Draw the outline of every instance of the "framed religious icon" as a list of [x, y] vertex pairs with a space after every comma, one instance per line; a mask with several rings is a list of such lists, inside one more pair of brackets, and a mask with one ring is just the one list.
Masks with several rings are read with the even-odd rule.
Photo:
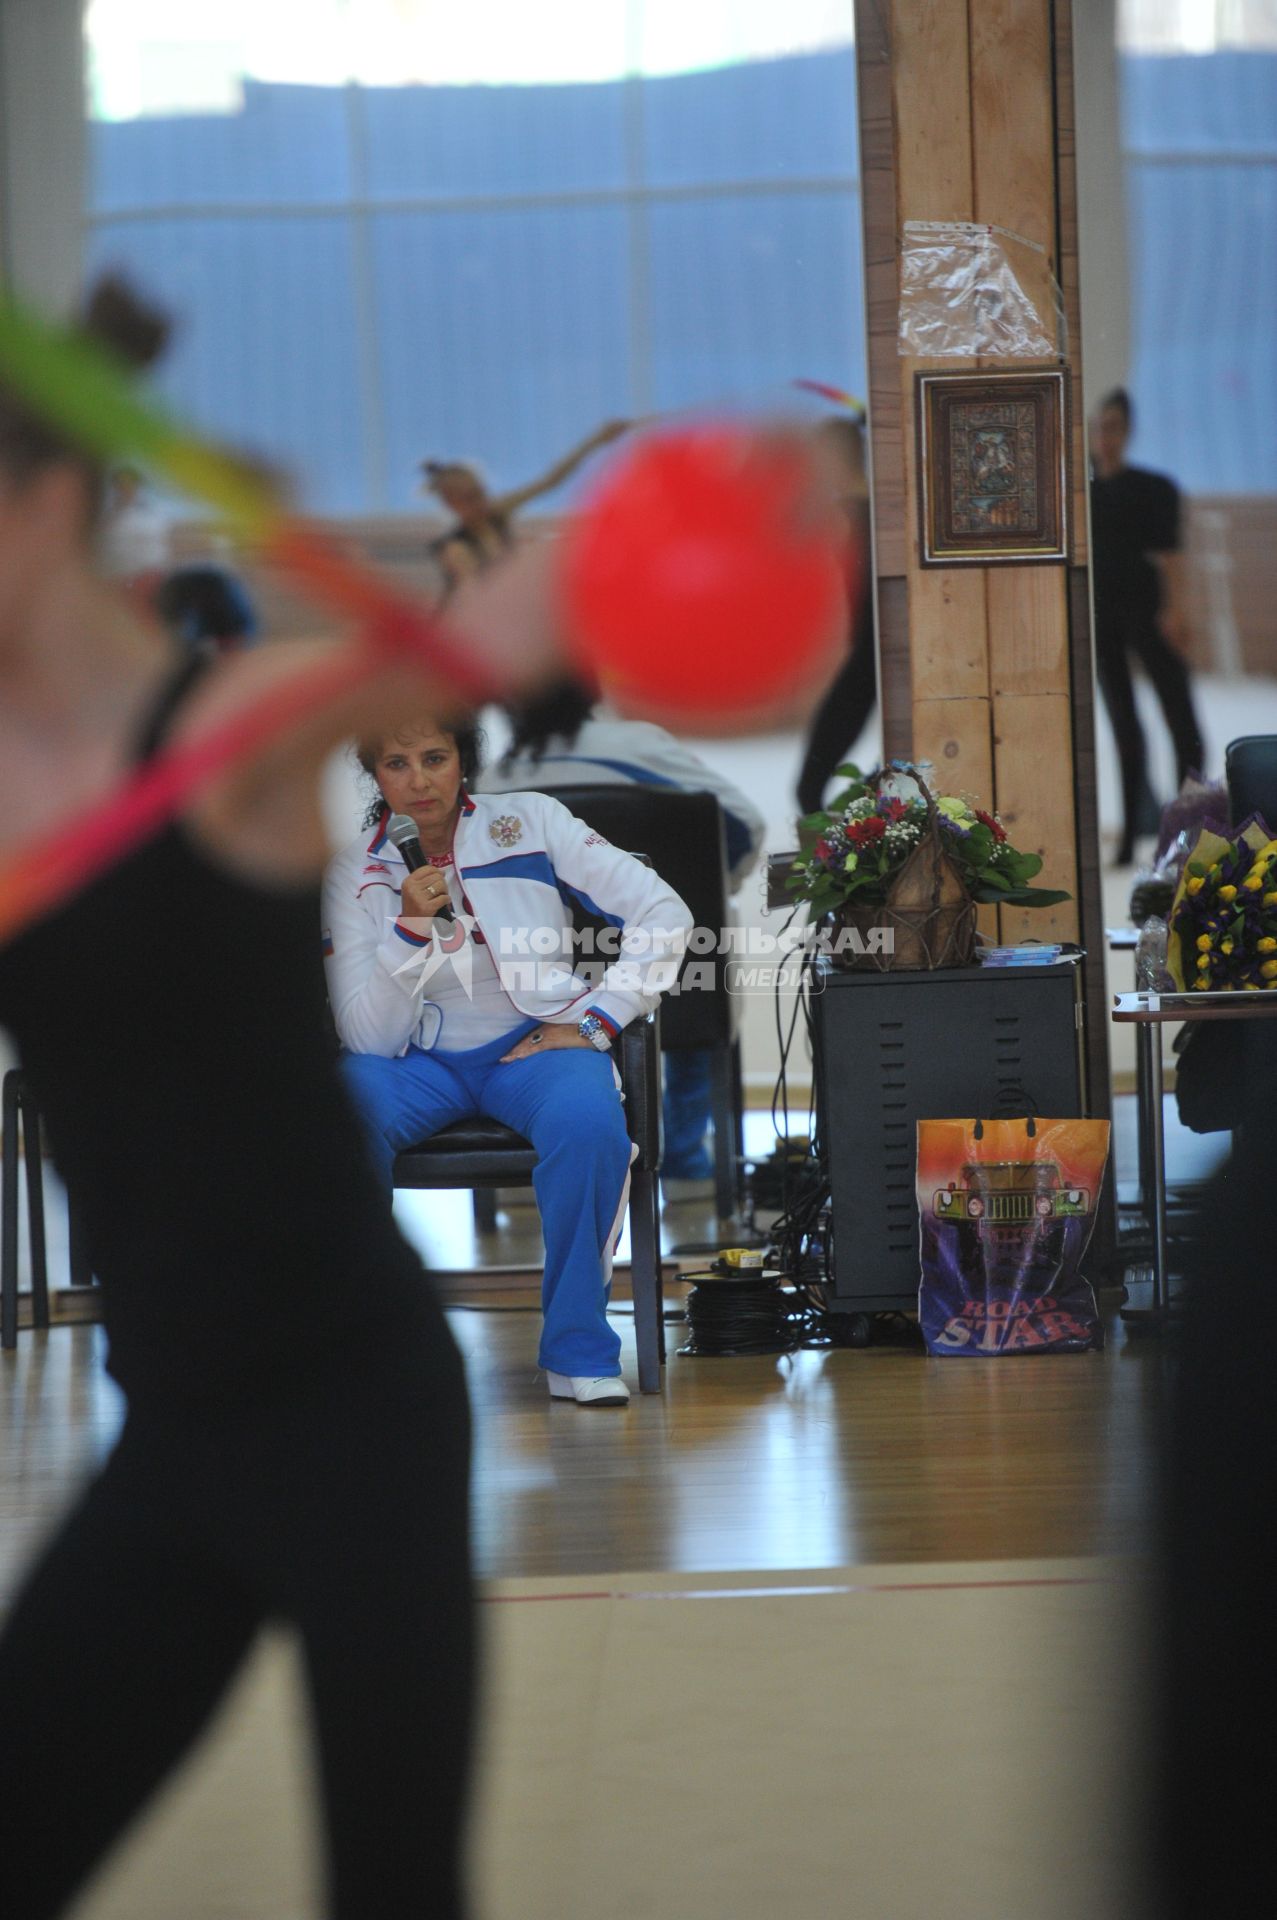
[[920, 371], [916, 376], [920, 534], [921, 564], [948, 567], [968, 564], [1064, 562], [1067, 558], [1068, 448], [1068, 388], [1063, 370], [1033, 373], [940, 374]]

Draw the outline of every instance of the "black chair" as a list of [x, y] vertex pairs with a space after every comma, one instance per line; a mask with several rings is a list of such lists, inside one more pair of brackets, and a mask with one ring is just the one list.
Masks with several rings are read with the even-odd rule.
[[722, 808], [716, 796], [637, 784], [541, 787], [613, 844], [641, 853], [691, 910], [695, 927], [714, 930], [716, 950], [707, 954], [690, 953], [684, 967], [709, 968], [712, 986], [666, 996], [661, 1005], [661, 1052], [705, 1051], [710, 1055], [716, 1210], [722, 1220], [732, 1219], [738, 1209], [744, 1148], [742, 1079], [735, 1001], [726, 988], [728, 957], [718, 951], [718, 931], [728, 924], [728, 871]]
[[1277, 735], [1242, 736], [1229, 744], [1225, 752], [1225, 772], [1233, 826], [1240, 826], [1250, 815], [1258, 813], [1272, 830], [1277, 832]]
[[[625, 1028], [616, 1047], [629, 1134], [637, 1149], [630, 1173], [629, 1216], [632, 1258], [631, 1276], [640, 1391], [658, 1394], [665, 1352], [657, 1179], [661, 1152], [660, 1045], [659, 1014], [653, 1014]], [[456, 1122], [395, 1157], [393, 1185], [409, 1189], [487, 1188], [530, 1184], [538, 1155], [527, 1140], [499, 1122], [483, 1117]]]
[[[50, 1324], [46, 1247], [41, 1119], [36, 1100], [20, 1068], [5, 1073], [3, 1085], [3, 1176], [0, 1212], [0, 1348], [11, 1349], [16, 1346], [17, 1326], [18, 1176], [19, 1122], [26, 1168], [32, 1293], [33, 1326], [46, 1329]], [[69, 1278], [72, 1289], [87, 1289], [95, 1283], [81, 1214], [72, 1194], [67, 1195]]]
[[21, 1130], [27, 1177], [28, 1224], [32, 1281], [32, 1317], [35, 1328], [48, 1328], [50, 1319], [43, 1196], [43, 1171], [39, 1114], [19, 1068], [5, 1072], [3, 1083], [3, 1164], [0, 1206], [0, 1347], [7, 1350], [16, 1348], [18, 1324], [19, 1138]]

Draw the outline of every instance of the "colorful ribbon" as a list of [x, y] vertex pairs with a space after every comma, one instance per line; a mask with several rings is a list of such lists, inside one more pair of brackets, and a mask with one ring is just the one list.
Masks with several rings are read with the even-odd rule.
[[0, 302], [0, 378], [54, 428], [102, 461], [132, 456], [215, 508], [230, 531], [284, 573], [314, 601], [359, 623], [361, 636], [340, 655], [307, 667], [225, 723], [182, 748], [172, 749], [126, 780], [87, 817], [78, 816], [0, 861], [0, 944], [157, 830], [210, 779], [246, 759], [304, 719], [329, 706], [398, 656], [437, 673], [446, 688], [477, 706], [500, 691], [496, 675], [465, 640], [366, 565], [347, 556], [320, 529], [284, 510], [268, 480], [230, 455], [179, 427], [157, 408], [140, 402], [127, 375], [107, 352], [82, 337], [52, 328], [10, 303]]
[[865, 402], [843, 390], [824, 383], [796, 377], [791, 383], [795, 388], [809, 392], [838, 404], [845, 406], [863, 417], [866, 413]]

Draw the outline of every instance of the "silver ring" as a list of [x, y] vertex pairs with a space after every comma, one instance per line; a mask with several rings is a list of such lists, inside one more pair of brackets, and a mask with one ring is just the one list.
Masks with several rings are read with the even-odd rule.
[[529, 1036], [530, 1044], [541, 1044], [542, 1036], [539, 1031], [535, 1031]]

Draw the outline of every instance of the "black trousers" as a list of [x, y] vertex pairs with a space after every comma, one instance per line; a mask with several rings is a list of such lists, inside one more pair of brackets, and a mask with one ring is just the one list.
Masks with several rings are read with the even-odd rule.
[[[301, 1638], [318, 1744], [328, 1850], [330, 1912], [340, 1920], [458, 1920], [464, 1911], [459, 1858], [469, 1767], [475, 1641], [468, 1550], [468, 1415], [460, 1361], [446, 1335], [423, 1369], [399, 1355], [373, 1376], [265, 1409], [183, 1418], [130, 1413], [118, 1445], [26, 1582], [0, 1640], [0, 1908], [10, 1920], [39, 1920], [61, 1912], [99, 1860], [205, 1728], [267, 1618], [293, 1623]], [[173, 1912], [184, 1911], [183, 1889], [174, 1888]]]
[[1132, 656], [1142, 664], [1158, 696], [1172, 738], [1177, 764], [1177, 781], [1181, 784], [1189, 771], [1202, 771], [1205, 748], [1194, 708], [1188, 665], [1161, 635], [1151, 614], [1117, 609], [1097, 612], [1097, 673], [1116, 740], [1121, 770], [1123, 805], [1122, 853], [1128, 856], [1139, 829], [1139, 803], [1147, 781], [1147, 744], [1137, 711], [1131, 669]]
[[828, 689], [813, 720], [797, 788], [800, 811], [805, 815], [820, 810], [826, 785], [858, 737], [873, 710], [877, 699], [876, 664], [872, 625], [867, 626], [855, 636], [848, 659]]

